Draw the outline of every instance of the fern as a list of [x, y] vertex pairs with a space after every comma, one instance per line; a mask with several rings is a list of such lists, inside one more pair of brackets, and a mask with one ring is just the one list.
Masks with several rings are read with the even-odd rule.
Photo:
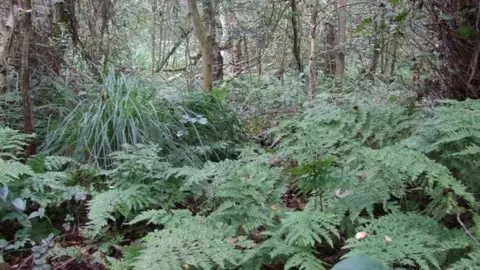
[[[281, 169], [277, 168], [273, 169], [269, 169], [267, 164], [257, 163], [255, 162], [247, 163], [240, 160], [235, 162], [227, 161], [220, 163], [217, 169], [219, 173], [212, 180], [211, 184], [205, 186], [204, 190], [208, 197], [207, 204], [210, 208], [217, 209], [211, 214], [211, 218], [221, 221], [244, 230], [249, 231], [261, 225], [267, 225], [271, 224], [275, 213], [271, 210], [271, 206], [279, 203], [280, 191], [278, 184], [280, 183]], [[229, 170], [218, 170], [223, 168], [228, 165]]]
[[12, 159], [16, 160], [17, 158], [16, 156], [17, 152], [22, 152], [25, 146], [28, 145], [28, 141], [34, 138], [34, 135], [30, 135], [22, 134], [17, 131], [4, 127], [0, 126], [0, 159]]
[[[297, 268], [302, 269], [325, 269], [322, 262], [314, 256], [315, 252], [314, 247], [322, 243], [327, 243], [333, 247], [333, 236], [339, 237], [337, 227], [340, 221], [338, 216], [319, 211], [302, 211], [300, 212], [289, 212], [283, 217], [279, 226], [262, 234], [270, 237], [257, 248], [248, 252], [242, 261], [242, 265], [247, 265], [253, 269], [259, 269], [259, 265], [278, 260], [285, 262], [285, 269]], [[259, 258], [267, 256], [268, 260]]]
[[381, 260], [392, 265], [399, 265], [417, 267], [424, 269], [440, 269], [446, 257], [446, 255], [452, 246], [461, 247], [466, 245], [469, 241], [461, 231], [453, 230], [449, 230], [434, 220], [427, 217], [412, 213], [403, 214], [397, 213], [372, 220], [372, 221], [366, 225], [358, 228], [359, 231], [363, 231], [367, 233], [366, 239], [348, 239], [346, 244], [343, 248], [352, 250], [345, 257], [350, 257], [361, 254], [370, 254], [374, 255]]
[[338, 183], [339, 187], [348, 187], [346, 196], [338, 198], [332, 190], [325, 198], [328, 210], [337, 213], [349, 213], [351, 220], [357, 219], [362, 211], [366, 210], [372, 217], [375, 204], [382, 204], [386, 212], [396, 211], [400, 206], [391, 199], [411, 201], [415, 199], [409, 189], [421, 190], [426, 195], [430, 196], [431, 202], [424, 210], [433, 217], [439, 219], [450, 213], [460, 210], [454, 198], [444, 194], [445, 190], [451, 190], [453, 195], [466, 201], [473, 207], [478, 207], [472, 194], [466, 191], [466, 187], [456, 180], [446, 167], [430, 159], [422, 153], [397, 146], [390, 146], [378, 150], [363, 148], [357, 151], [351, 162], [347, 163], [351, 176], [343, 178], [344, 184]]
[[44, 165], [46, 169], [51, 171], [54, 170], [60, 170], [66, 165], [73, 163], [74, 161], [72, 158], [60, 156], [47, 156], [44, 161]]
[[115, 220], [114, 213], [119, 212], [125, 217], [129, 215], [131, 211], [138, 211], [145, 208], [150, 205], [156, 203], [155, 199], [148, 196], [148, 186], [138, 185], [132, 185], [131, 187], [123, 189], [112, 189], [102, 193], [97, 194], [88, 204], [89, 208], [89, 212], [88, 215], [89, 221], [86, 228], [87, 232], [90, 236], [95, 236], [99, 234], [104, 227], [108, 224], [108, 220]]
[[463, 258], [446, 269], [451, 270], [467, 270], [480, 269], [480, 253], [477, 249], [476, 251], [469, 253], [466, 258]]
[[185, 218], [191, 217], [191, 212], [188, 210], [176, 210], [168, 211], [161, 209], [159, 210], [151, 210], [143, 211], [127, 224], [130, 225], [136, 224], [140, 222], [147, 221], [147, 224], [152, 224], [168, 226], [174, 226], [172, 227], [178, 226], [182, 224]]
[[33, 170], [30, 167], [16, 161], [5, 161], [1, 159], [0, 160], [0, 184], [5, 185], [9, 185], [9, 183], [13, 182], [20, 179], [21, 177], [26, 176], [33, 176], [34, 174]]
[[433, 110], [433, 116], [426, 119], [415, 134], [410, 138], [406, 140], [403, 144], [427, 154], [432, 158], [439, 161], [455, 173], [477, 195], [480, 191], [477, 184], [480, 171], [480, 163], [478, 162], [480, 155], [480, 104], [474, 100], [466, 100], [464, 101], [444, 101], [444, 106], [439, 106]]
[[312, 247], [317, 243], [326, 242], [332, 246], [333, 246], [332, 235], [339, 237], [336, 226], [339, 224], [338, 216], [318, 211], [302, 211], [300, 212], [290, 212], [286, 213], [286, 217], [282, 220], [282, 225], [280, 229], [275, 232], [275, 235], [281, 235], [285, 234], [285, 242], [289, 245], [305, 247]]
[[173, 270], [185, 268], [206, 269], [233, 269], [241, 256], [241, 251], [236, 249], [229, 243], [222, 227], [214, 226], [210, 225], [204, 218], [198, 217], [185, 218], [182, 225], [175, 227], [170, 227], [161, 231], [154, 231], [145, 237], [145, 246], [137, 260], [134, 264], [134, 269], [158, 269]]
[[371, 102], [353, 101], [348, 100], [342, 100], [343, 105], [339, 105], [323, 102], [308, 110], [298, 119], [285, 121], [276, 128], [272, 129], [272, 133], [277, 137], [284, 138], [280, 147], [281, 152], [295, 155], [301, 161], [321, 158], [326, 155], [344, 156], [362, 145], [376, 149], [391, 145], [410, 135], [417, 123], [416, 119], [407, 108], [394, 104], [372, 104]]

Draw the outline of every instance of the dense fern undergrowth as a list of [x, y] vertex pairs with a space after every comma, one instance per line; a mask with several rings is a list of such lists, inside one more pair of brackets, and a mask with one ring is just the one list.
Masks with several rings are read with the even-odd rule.
[[[329, 269], [340, 260], [363, 254], [375, 257], [389, 269], [480, 269], [480, 220], [479, 211], [480, 103], [474, 100], [441, 102], [434, 108], [417, 107], [392, 95], [378, 98], [373, 92], [362, 96], [330, 94], [321, 95], [312, 105], [305, 105], [303, 99], [293, 99], [274, 89], [266, 90], [254, 98], [244, 94], [244, 81], [227, 81], [211, 94], [184, 93], [167, 99], [156, 88], [135, 79], [111, 73], [95, 86], [100, 90], [66, 101], [63, 110], [51, 109], [50, 116], [40, 120], [43, 141], [41, 154], [25, 159], [21, 154], [22, 147], [32, 138], [15, 131], [7, 120], [0, 129], [0, 243], [1, 259], [11, 264], [18, 257], [30, 257], [36, 269], [47, 269], [56, 263], [76, 261], [84, 265], [102, 265], [110, 269]], [[268, 123], [268, 115], [286, 107], [292, 109]], [[262, 145], [251, 139], [266, 128]]]

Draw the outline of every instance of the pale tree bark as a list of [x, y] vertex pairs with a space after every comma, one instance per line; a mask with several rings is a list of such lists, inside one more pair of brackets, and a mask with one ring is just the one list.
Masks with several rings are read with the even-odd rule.
[[313, 100], [315, 92], [316, 82], [316, 54], [315, 47], [316, 43], [317, 21], [318, 10], [319, 0], [315, 0], [311, 15], [311, 23], [310, 45], [309, 68], [309, 74], [308, 93], [308, 97], [310, 102]]
[[13, 31], [14, 25], [14, 7], [18, 8], [18, 1], [0, 1], [0, 93], [7, 89], [8, 83], [8, 75], [7, 73], [8, 69], [8, 65], [9, 49]]
[[[239, 34], [238, 36], [238, 30], [235, 37], [233, 41], [231, 52], [233, 61], [233, 73], [235, 76], [240, 74], [242, 70], [241, 63], [240, 65], [242, 58], [242, 38]], [[230, 29], [235, 29], [235, 30], [239, 28], [239, 24], [236, 16], [236, 12], [234, 8], [232, 8], [231, 13]]]
[[283, 87], [284, 83], [284, 74], [286, 70], [285, 66], [286, 58], [287, 39], [288, 27], [288, 23], [285, 28], [285, 33], [283, 39], [283, 47], [281, 60], [280, 65], [280, 67], [278, 71], [278, 77], [281, 81], [281, 84]]
[[207, 34], [206, 28], [201, 19], [197, 5], [197, 0], [187, 0], [188, 13], [193, 25], [194, 32], [200, 45], [202, 57], [202, 65], [203, 87], [205, 91], [211, 91], [213, 86], [213, 47], [214, 43], [212, 37]]
[[[23, 37], [22, 51], [21, 66], [21, 77], [22, 81], [21, 84], [22, 106], [23, 113], [24, 119], [24, 133], [29, 134], [34, 134], [33, 119], [32, 110], [31, 105], [29, 87], [30, 77], [29, 70], [30, 42], [32, 35], [32, 5], [31, 0], [27, 0], [23, 3], [25, 4], [24, 9]], [[35, 154], [36, 150], [35, 141], [31, 140], [33, 141], [28, 145], [26, 153], [28, 157], [29, 156]]]
[[231, 51], [225, 49], [226, 47], [230, 47], [230, 35], [229, 37], [230, 26], [228, 20], [228, 15], [230, 15], [227, 8], [226, 8], [224, 3], [220, 3], [220, 8], [219, 17], [222, 30], [222, 34], [220, 39], [219, 46], [221, 48], [225, 50], [221, 50], [221, 54], [223, 59], [223, 62], [230, 66], [226, 69], [228, 73], [232, 73], [232, 66], [229, 65], [233, 62], [232, 61], [233, 57], [232, 56]]
[[290, 0], [290, 6], [292, 14], [291, 16], [291, 20], [293, 31], [293, 46], [292, 50], [295, 60], [297, 68], [299, 73], [302, 72], [302, 64], [300, 54], [300, 44], [299, 29], [297, 17], [298, 17], [298, 11], [296, 3], [297, 0]]
[[344, 48], [346, 40], [346, 32], [347, 14], [347, 10], [348, 0], [339, 0], [338, 3], [339, 4], [338, 11], [338, 21], [337, 42], [336, 40], [337, 50], [336, 64], [335, 77], [336, 83], [339, 89], [343, 91], [343, 84], [345, 72], [345, 59]]

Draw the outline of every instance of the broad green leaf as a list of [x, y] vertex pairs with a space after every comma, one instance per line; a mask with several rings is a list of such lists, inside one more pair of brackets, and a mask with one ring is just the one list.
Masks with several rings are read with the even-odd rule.
[[24, 211], [26, 206], [25, 201], [23, 199], [19, 198], [15, 198], [15, 199], [11, 201], [12, 205], [14, 205], [16, 209], [20, 211]]
[[474, 30], [474, 26], [470, 25], [461, 25], [457, 30], [458, 34], [462, 37], [466, 38], [471, 36], [473, 34]]
[[359, 255], [357, 256], [348, 258], [341, 261], [335, 265], [334, 266], [331, 270], [388, 270], [388, 269], [382, 262], [377, 259], [370, 256], [364, 255]]

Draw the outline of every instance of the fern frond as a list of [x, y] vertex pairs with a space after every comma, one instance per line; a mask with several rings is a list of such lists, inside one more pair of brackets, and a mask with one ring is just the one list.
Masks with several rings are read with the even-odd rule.
[[396, 213], [373, 220], [365, 226], [360, 226], [357, 230], [366, 232], [368, 236], [364, 239], [348, 239], [346, 244], [343, 248], [352, 250], [344, 257], [350, 257], [361, 254], [370, 254], [374, 255], [379, 259], [392, 265], [399, 265], [416, 267], [418, 266], [422, 269], [440, 269], [445, 257], [446, 253], [451, 245], [464, 246], [469, 240], [459, 231], [451, 231], [441, 225], [434, 220], [427, 217], [412, 213], [402, 214]]
[[16, 159], [16, 152], [19, 151], [21, 152], [26, 145], [28, 145], [28, 141], [34, 138], [34, 135], [21, 134], [20, 132], [6, 127], [0, 127], [0, 159], [6, 159], [4, 158], [12, 159]]
[[148, 187], [140, 185], [134, 185], [125, 189], [118, 188], [109, 190], [98, 194], [88, 203], [89, 209], [88, 217], [89, 221], [86, 228], [89, 233], [94, 236], [98, 234], [108, 223], [108, 220], [115, 220], [114, 214], [116, 211], [120, 212], [123, 216], [127, 216], [132, 211], [138, 211], [156, 202], [154, 199], [149, 197], [148, 191]]
[[137, 224], [137, 223], [145, 221], [149, 224], [164, 225], [165, 227], [169, 227], [173, 226], [173, 227], [181, 225], [184, 221], [184, 219], [191, 217], [192, 213], [188, 210], [173, 210], [169, 212], [163, 209], [157, 210], [150, 210], [144, 211], [135, 217], [135, 218], [126, 224], [130, 225]]
[[72, 158], [60, 156], [46, 156], [44, 160], [44, 164], [46, 169], [51, 171], [54, 170], [59, 170], [64, 166], [73, 162], [75, 161]]
[[303, 247], [313, 247], [317, 243], [326, 242], [332, 246], [333, 246], [332, 236], [336, 236], [339, 237], [337, 227], [340, 222], [338, 216], [320, 211], [296, 211], [294, 212], [287, 212], [285, 217], [282, 221], [282, 225], [275, 233], [275, 235], [285, 235], [285, 242], [289, 245]]
[[[430, 159], [420, 152], [397, 146], [391, 146], [379, 149], [362, 148], [358, 150], [351, 166], [356, 167], [358, 172], [365, 178], [361, 181], [351, 182], [349, 189], [349, 195], [343, 198], [333, 198], [329, 204], [330, 211], [337, 213], [349, 212], [352, 219], [356, 219], [362, 210], [366, 209], [368, 213], [373, 214], [373, 205], [380, 204], [391, 207], [387, 202], [392, 198], [401, 198], [407, 195], [407, 187], [418, 187], [433, 199], [427, 209], [431, 210], [430, 215], [440, 218], [447, 214], [446, 209], [456, 205], [454, 200], [450, 200], [443, 194], [445, 190], [451, 190], [456, 196], [465, 200], [473, 207], [477, 206], [476, 200], [472, 194], [466, 191], [466, 187], [452, 176], [448, 168]], [[432, 212], [436, 209], [443, 209], [443, 212]], [[387, 212], [393, 208], [385, 208]]]
[[321, 270], [326, 269], [323, 263], [317, 259], [311, 251], [312, 250], [306, 250], [305, 252], [301, 252], [297, 253], [288, 259], [285, 264], [284, 267], [285, 270], [293, 269], [306, 270]]
[[33, 176], [34, 174], [33, 170], [28, 166], [16, 161], [11, 160], [9, 161], [5, 161], [2, 159], [0, 159], [0, 184], [4, 185], [8, 185], [11, 182], [18, 180], [23, 176]]
[[448, 266], [447, 270], [467, 270], [480, 269], [480, 251], [476, 249], [476, 251], [469, 253], [466, 258], [463, 258], [449, 267]]
[[209, 225], [205, 220], [199, 217], [191, 217], [181, 225], [174, 228], [166, 229], [159, 231], [155, 231], [146, 236], [145, 241], [145, 247], [134, 266], [134, 269], [153, 269], [176, 270], [186, 266], [198, 269], [233, 269], [241, 256], [241, 251], [236, 249], [228, 243], [226, 236], [221, 228]]
[[387, 146], [392, 145], [411, 134], [418, 122], [414, 114], [413, 117], [408, 108], [393, 103], [385, 104], [373, 104], [367, 101], [349, 100], [343, 100], [341, 106], [329, 103], [321, 103], [311, 109], [307, 110], [301, 118], [283, 122], [279, 127], [272, 129], [272, 133], [278, 137], [284, 137], [280, 146], [280, 151], [294, 156], [301, 161], [315, 160], [329, 155], [338, 156], [344, 156], [361, 146], [377, 149]]

